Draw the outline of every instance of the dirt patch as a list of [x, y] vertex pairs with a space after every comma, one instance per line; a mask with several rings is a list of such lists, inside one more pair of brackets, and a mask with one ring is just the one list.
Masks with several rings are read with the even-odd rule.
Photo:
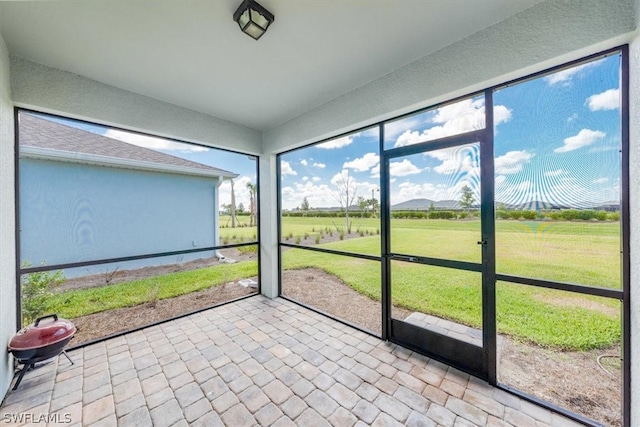
[[[381, 326], [382, 308], [380, 302], [371, 299], [356, 292], [337, 277], [319, 269], [308, 268], [299, 270], [288, 270], [283, 272], [283, 278], [282, 287], [284, 295], [334, 316], [381, 335]], [[405, 317], [412, 313], [403, 309], [394, 307], [394, 314], [398, 310]]]
[[168, 299], [160, 300], [156, 302], [102, 312], [71, 319], [78, 329], [71, 344], [75, 346], [84, 342], [151, 324], [162, 320], [169, 319], [190, 312], [209, 307], [215, 304], [239, 298], [256, 292], [256, 288], [244, 287], [236, 283], [229, 283], [204, 290]]
[[621, 426], [621, 364], [618, 356], [601, 360], [601, 368], [598, 363], [598, 357], [604, 355], [620, 355], [620, 347], [583, 352], [560, 352], [529, 345], [524, 345], [505, 338], [499, 362], [499, 381], [503, 383], [609, 426]]
[[620, 314], [620, 310], [595, 301], [584, 298], [558, 297], [554, 294], [553, 296], [539, 295], [535, 295], [534, 298], [544, 303], [558, 307], [578, 307], [599, 312], [609, 316], [617, 316]]

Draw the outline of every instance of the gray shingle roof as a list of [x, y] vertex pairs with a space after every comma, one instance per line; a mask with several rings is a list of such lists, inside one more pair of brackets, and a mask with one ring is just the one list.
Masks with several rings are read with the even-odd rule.
[[102, 156], [118, 159], [122, 159], [189, 168], [200, 169], [209, 174], [217, 173], [221, 176], [233, 177], [238, 175], [228, 171], [166, 154], [114, 139], [99, 135], [80, 129], [55, 122], [27, 113], [22, 112], [19, 116], [19, 136], [20, 146], [28, 146], [73, 153], [79, 153]]

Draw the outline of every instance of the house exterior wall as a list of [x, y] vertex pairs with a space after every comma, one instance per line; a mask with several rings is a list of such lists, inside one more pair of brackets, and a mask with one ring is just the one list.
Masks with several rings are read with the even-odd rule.
[[[21, 260], [37, 265], [44, 261], [49, 265], [210, 247], [215, 245], [217, 230], [215, 226], [215, 195], [219, 179], [44, 160], [24, 158], [20, 160], [20, 204]], [[170, 257], [131, 261], [118, 265], [121, 270], [213, 256], [211, 251]], [[116, 265], [107, 264], [66, 271], [66, 276], [111, 271]]]
[[4, 349], [16, 331], [15, 299], [16, 295], [15, 274], [15, 232], [14, 211], [15, 207], [14, 194], [14, 137], [13, 108], [11, 97], [9, 74], [9, 55], [4, 41], [0, 35], [0, 243], [0, 370], [0, 401], [3, 399], [13, 377], [13, 364], [10, 356]]

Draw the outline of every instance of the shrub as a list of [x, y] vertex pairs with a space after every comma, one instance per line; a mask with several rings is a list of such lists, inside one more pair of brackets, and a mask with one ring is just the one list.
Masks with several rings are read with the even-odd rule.
[[537, 213], [535, 210], [527, 210], [521, 212], [522, 217], [527, 220], [532, 220], [536, 219]]
[[340, 232], [339, 238], [340, 240], [344, 240], [344, 232], [342, 229]]
[[431, 219], [455, 219], [456, 217], [456, 213], [452, 211], [432, 211], [428, 212], [428, 218]]
[[315, 239], [315, 243], [318, 244], [320, 243], [321, 236], [320, 235], [316, 235]]
[[296, 236], [295, 242], [296, 244], [300, 244], [301, 240], [300, 236]]
[[615, 221], [619, 221], [620, 219], [620, 212], [613, 212], [609, 214], [608, 215], [608, 220]]
[[[47, 305], [47, 298], [54, 294], [52, 290], [61, 284], [66, 280], [62, 271], [59, 270], [54, 272], [49, 271], [30, 273], [23, 276], [21, 282], [22, 304], [23, 326], [30, 324], [37, 318], [45, 314], [43, 311]], [[29, 268], [31, 264], [25, 261], [22, 268]], [[42, 266], [46, 265], [43, 261]]]
[[498, 209], [496, 212], [496, 216], [500, 219], [509, 219], [510, 217], [509, 211], [508, 211], [504, 209]]

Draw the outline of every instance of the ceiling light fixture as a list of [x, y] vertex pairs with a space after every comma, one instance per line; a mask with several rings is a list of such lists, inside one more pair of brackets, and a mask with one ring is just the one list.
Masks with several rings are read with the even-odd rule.
[[233, 18], [238, 24], [243, 32], [248, 35], [257, 40], [265, 33], [270, 24], [274, 23], [274, 15], [267, 10], [262, 6], [253, 0], [243, 0], [243, 1], [234, 13]]

